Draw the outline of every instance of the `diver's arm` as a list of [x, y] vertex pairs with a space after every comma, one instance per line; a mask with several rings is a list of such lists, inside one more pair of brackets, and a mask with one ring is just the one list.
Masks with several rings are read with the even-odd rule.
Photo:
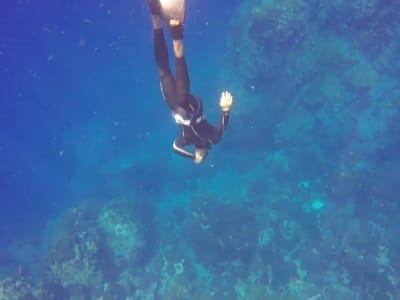
[[218, 125], [215, 128], [214, 135], [212, 139], [211, 140], [212, 144], [218, 144], [221, 139], [225, 128], [227, 127], [229, 119], [229, 112], [222, 112], [221, 115]]
[[228, 126], [229, 118], [229, 111], [227, 112], [221, 112], [220, 122], [219, 123], [219, 127], [220, 127], [222, 131]]
[[181, 136], [180, 138], [176, 139], [173, 144], [173, 151], [178, 154], [184, 157], [194, 160], [195, 158], [195, 154], [188, 151], [184, 148], [185, 146], [184, 140]]
[[222, 137], [223, 132], [226, 127], [227, 127], [229, 120], [229, 113], [232, 105], [233, 99], [233, 98], [230, 92], [226, 91], [221, 94], [220, 103], [221, 111], [221, 115], [219, 123], [216, 127], [215, 133], [213, 138], [212, 140], [213, 144], [215, 144], [219, 142]]

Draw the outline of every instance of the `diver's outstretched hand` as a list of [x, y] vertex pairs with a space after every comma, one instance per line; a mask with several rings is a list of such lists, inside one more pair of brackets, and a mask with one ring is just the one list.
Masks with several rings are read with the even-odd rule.
[[233, 97], [231, 93], [227, 91], [223, 91], [225, 92], [222, 92], [220, 100], [220, 106], [222, 111], [226, 113], [230, 111], [233, 101]]

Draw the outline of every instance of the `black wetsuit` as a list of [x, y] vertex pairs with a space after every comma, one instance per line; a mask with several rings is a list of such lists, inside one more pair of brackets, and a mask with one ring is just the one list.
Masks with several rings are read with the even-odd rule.
[[172, 111], [176, 121], [179, 125], [181, 130], [181, 135], [173, 142], [173, 150], [177, 153], [188, 158], [194, 159], [195, 155], [185, 149], [185, 146], [192, 145], [197, 148], [210, 150], [211, 146], [219, 142], [228, 123], [229, 117], [229, 112], [222, 113], [218, 126], [213, 126], [203, 117], [203, 106], [200, 98], [190, 94], [190, 82], [186, 62], [184, 57], [176, 58], [176, 73], [174, 78], [169, 65], [168, 51], [162, 29], [154, 29], [154, 46], [155, 56], [160, 78], [161, 88], [164, 99]]

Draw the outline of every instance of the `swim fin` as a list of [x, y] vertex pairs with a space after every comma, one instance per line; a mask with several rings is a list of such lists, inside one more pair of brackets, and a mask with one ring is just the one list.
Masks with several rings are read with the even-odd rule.
[[186, 0], [160, 0], [161, 7], [163, 16], [167, 21], [174, 20], [179, 20], [182, 24], [184, 23], [186, 7]]

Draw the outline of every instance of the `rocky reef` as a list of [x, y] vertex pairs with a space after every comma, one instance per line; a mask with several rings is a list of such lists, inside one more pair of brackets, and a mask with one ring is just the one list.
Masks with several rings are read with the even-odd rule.
[[400, 247], [384, 229], [380, 213], [368, 218], [357, 216], [351, 201], [335, 212], [332, 203], [326, 211], [326, 195], [315, 194], [312, 187], [314, 183], [303, 181], [291, 192], [268, 192], [267, 199], [262, 205], [248, 199], [238, 202], [208, 194], [193, 195], [187, 207], [181, 211], [181, 218], [176, 218], [175, 208], [143, 205], [135, 201], [115, 200], [104, 203], [87, 203], [71, 209], [56, 222], [49, 224], [51, 234], [46, 236], [48, 248], [41, 255], [40, 269], [29, 269], [29, 265], [3, 276], [0, 282], [0, 295], [2, 299], [104, 299], [147, 300], [166, 299], [275, 299], [334, 299], [339, 296], [343, 299], [393, 299], [398, 292], [397, 281], [399, 261], [395, 249]]
[[375, 145], [381, 147], [389, 142], [383, 140], [382, 133], [396, 129], [396, 117], [399, 113], [395, 100], [399, 92], [398, 75], [399, 21], [395, 14], [399, 5], [397, 1], [303, 1], [292, 1], [255, 0], [244, 2], [233, 19], [232, 30], [228, 38], [229, 52], [229, 70], [225, 75], [226, 79], [234, 81], [237, 88], [239, 114], [246, 118], [257, 119], [256, 115], [263, 111], [264, 127], [275, 128], [273, 142], [296, 141], [319, 134], [319, 136], [329, 136], [329, 143], [338, 144], [353, 137], [365, 147], [374, 147], [368, 141], [373, 138], [380, 140]]

